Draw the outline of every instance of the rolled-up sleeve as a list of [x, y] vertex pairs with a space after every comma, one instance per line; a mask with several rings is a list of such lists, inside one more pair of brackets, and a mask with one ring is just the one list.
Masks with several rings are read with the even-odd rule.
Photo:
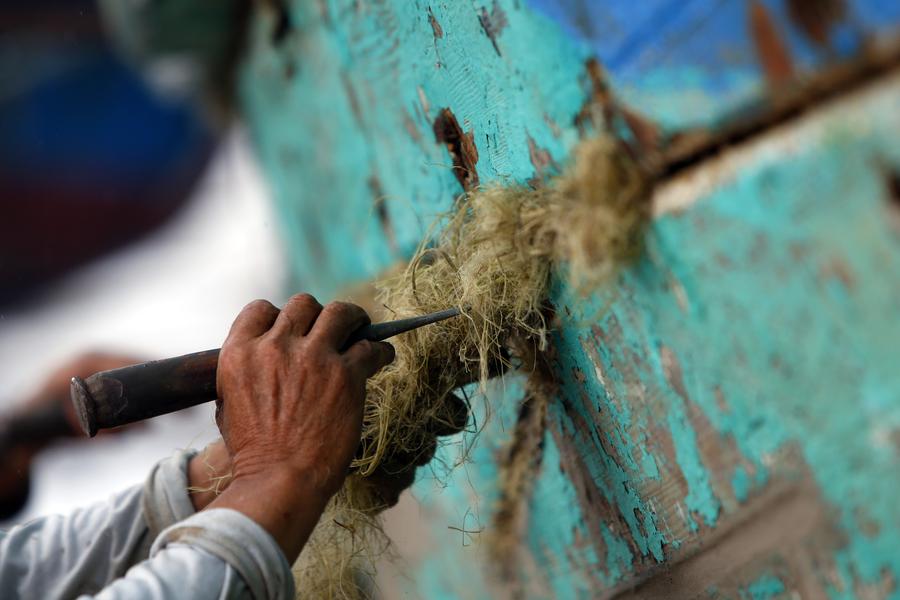
[[193, 452], [182, 452], [159, 463], [150, 474], [145, 485], [132, 488], [116, 495], [107, 503], [80, 510], [67, 517], [50, 517], [39, 519], [0, 533], [0, 597], [11, 597], [129, 599], [193, 598], [222, 598], [291, 599], [294, 595], [294, 585], [289, 565], [273, 538], [255, 522], [236, 510], [218, 509], [195, 513], [187, 492], [187, 464]]

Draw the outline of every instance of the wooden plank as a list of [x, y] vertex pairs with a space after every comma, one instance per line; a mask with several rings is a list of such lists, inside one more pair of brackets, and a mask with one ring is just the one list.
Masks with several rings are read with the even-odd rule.
[[[659, 597], [663, 589], [673, 597], [700, 597], [710, 589], [731, 598], [767, 589], [814, 598], [892, 597], [900, 567], [891, 548], [900, 529], [894, 501], [900, 452], [894, 440], [900, 419], [900, 378], [889, 350], [898, 336], [900, 237], [887, 215], [894, 211], [884, 168], [898, 165], [896, 102], [900, 81], [897, 77], [761, 137], [687, 173], [659, 190], [647, 257], [623, 275], [616, 289], [588, 301], [560, 286], [556, 305], [562, 320], [556, 343], [558, 373], [563, 382], [563, 396], [550, 408], [554, 421], [525, 539], [532, 557], [525, 560], [528, 597]], [[461, 502], [481, 516], [468, 529], [489, 528], [493, 471], [483, 464], [497, 448], [473, 456], [474, 464], [450, 486], [477, 490], [478, 498], [427, 499], [435, 554], [422, 561], [421, 596], [448, 589], [447, 597], [488, 597], [490, 576], [479, 594], [468, 595], [482, 555], [475, 534], [465, 548], [454, 542], [457, 533], [437, 531], [459, 517]], [[497, 408], [516, 396], [508, 393], [490, 403]], [[465, 584], [453, 585], [453, 577], [466, 572]], [[505, 439], [500, 428], [485, 435]]]
[[[857, 99], [804, 128], [789, 114], [787, 128], [742, 140], [740, 149], [680, 175], [657, 197], [659, 212], [649, 236], [648, 255], [607, 294], [585, 301], [561, 286], [556, 295], [561, 322], [555, 348], [564, 396], [551, 408], [552, 424], [521, 556], [525, 596], [570, 598], [631, 593], [644, 597], [673, 584], [664, 574], [684, 572], [678, 584], [687, 595], [717, 589], [737, 595], [802, 591], [852, 597], [860, 589], [880, 589], [900, 572], [890, 549], [900, 525], [890, 509], [896, 451], [871, 429], [896, 419], [898, 383], [887, 363], [896, 328], [897, 247], [885, 225], [881, 168], [875, 162], [898, 165], [890, 92]], [[570, 148], [586, 133], [576, 119], [595, 95], [595, 82], [583, 74], [587, 52], [528, 10], [511, 3], [497, 3], [506, 25], [487, 36], [482, 5], [417, 3], [417, 11], [387, 3], [292, 7], [292, 31], [274, 46], [270, 37], [278, 15], [261, 12], [243, 75], [243, 105], [284, 218], [301, 282], [326, 296], [409, 255], [432, 219], [463, 189], [453, 165], [474, 164], [480, 183], [525, 181], [563, 163]], [[485, 598], [512, 592], [492, 577], [481, 542], [496, 496], [496, 462], [513, 426], [520, 391], [510, 381], [489, 400], [496, 415], [471, 451], [467, 467], [442, 473], [440, 491], [418, 488], [429, 525], [416, 531], [418, 550], [410, 569], [418, 595], [429, 598]], [[434, 131], [435, 123], [446, 107], [474, 144], [465, 164]], [[733, 106], [682, 80], [677, 97], [715, 98], [704, 106], [724, 111]], [[708, 575], [722, 551], [733, 567], [718, 577]], [[737, 553], [745, 536], [756, 541], [758, 551]], [[458, 463], [452, 445], [443, 455], [444, 465]], [[869, 416], [847, 402], [871, 402]], [[793, 562], [780, 560], [779, 547], [790, 548]], [[813, 512], [801, 523], [802, 506]]]

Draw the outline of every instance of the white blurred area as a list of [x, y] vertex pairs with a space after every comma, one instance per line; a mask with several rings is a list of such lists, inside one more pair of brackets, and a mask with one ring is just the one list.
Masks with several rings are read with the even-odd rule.
[[[264, 297], [279, 305], [286, 298], [287, 269], [276, 220], [245, 132], [238, 129], [224, 137], [191, 199], [170, 222], [142, 240], [75, 273], [29, 304], [26, 310], [0, 313], [0, 410], [32, 393], [49, 371], [72, 356], [87, 350], [121, 351], [152, 360], [220, 346], [234, 317], [249, 300]], [[201, 447], [219, 435], [213, 421], [213, 405], [208, 405], [155, 419], [145, 426], [126, 433], [55, 445], [37, 458], [32, 470], [32, 491], [27, 508], [15, 518], [20, 522], [43, 514], [60, 513], [107, 498], [111, 493], [143, 481], [153, 463], [182, 447]]]

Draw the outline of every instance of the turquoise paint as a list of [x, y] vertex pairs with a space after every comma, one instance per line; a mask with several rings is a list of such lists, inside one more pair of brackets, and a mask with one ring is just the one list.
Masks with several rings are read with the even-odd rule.
[[782, 581], [775, 576], [766, 574], [760, 577], [741, 591], [741, 596], [742, 600], [770, 600], [781, 597], [786, 591], [785, 587]]
[[735, 469], [731, 482], [733, 492], [736, 499], [740, 502], [744, 502], [748, 496], [752, 485], [751, 480], [746, 468], [742, 465], [738, 465]]
[[[823, 138], [789, 156], [764, 156], [687, 211], [658, 218], [647, 233], [647, 253], [605, 290], [585, 300], [557, 281], [553, 294], [562, 325], [553, 337], [562, 394], [548, 415], [554, 432], [534, 494], [527, 548], [546, 573], [551, 596], [576, 597], [590, 586], [617, 585], [696, 540], [697, 531], [716, 527], [731, 508], [724, 500], [731, 493], [740, 501], [778, 476], [777, 453], [795, 447], [808, 467], [847, 541], [833, 556], [843, 579], [875, 582], [883, 571], [900, 574], [892, 484], [898, 458], [888, 439], [900, 420], [900, 382], [891, 357], [900, 332], [896, 305], [900, 247], [881, 216], [883, 189], [876, 160], [899, 165], [897, 107], [886, 99], [863, 112], [890, 117], [869, 128], [830, 127]], [[411, 252], [437, 214], [448, 208], [460, 190], [446, 149], [434, 143], [431, 124], [440, 107], [451, 107], [465, 130], [474, 132], [481, 182], [520, 183], [536, 174], [528, 153], [529, 137], [561, 165], [578, 137], [572, 120], [587, 97], [582, 68], [589, 51], [544, 19], [510, 0], [499, 2], [510, 23], [497, 37], [499, 55], [481, 29], [479, 4], [388, 0], [360, 12], [351, 0], [315, 3], [292, 2], [295, 29], [277, 49], [270, 44], [271, 20], [259, 15], [241, 80], [244, 111], [281, 213], [298, 281], [326, 298], [353, 281], [371, 277]], [[513, 423], [522, 387], [513, 382], [488, 394], [495, 416], [470, 451], [468, 463], [419, 481], [415, 491], [433, 516], [434, 553], [424, 558], [416, 582], [423, 597], [488, 597], [477, 534], [466, 548], [448, 525], [488, 526], [496, 495], [496, 461]], [[753, 95], [753, 79], [741, 71], [721, 89], [737, 90], [734, 96], [712, 96], [704, 90], [702, 72], [689, 65], [644, 72], [619, 93], [671, 129], [702, 120]], [[730, 466], [719, 489], [703, 449], [708, 440], [734, 446], [745, 474]], [[589, 526], [592, 514], [571, 478], [591, 487], [610, 519]], [[684, 396], [668, 382], [658, 355], [665, 346], [680, 363]], [[391, 236], [378, 223], [372, 176], [386, 200]], [[684, 479], [672, 506], [657, 494], [662, 482]], [[878, 533], [862, 535], [856, 509], [863, 504]], [[440, 457], [451, 466], [459, 462], [458, 445], [441, 449]], [[561, 472], [557, 463], [572, 454], [581, 472]], [[430, 9], [445, 34], [436, 40], [427, 18]], [[838, 259], [856, 282], [848, 285], [832, 265]], [[683, 289], [684, 307], [672, 291], [673, 280]]]
[[[899, 334], [895, 296], [899, 272], [897, 239], [880, 220], [883, 192], [878, 174], [864, 165], [883, 153], [885, 139], [877, 134], [850, 139], [846, 135], [828, 138], [830, 143], [792, 157], [790, 169], [773, 162], [745, 170], [732, 185], [715, 193], [684, 215], [666, 216], [656, 222], [650, 236], [655, 255], [625, 272], [620, 286], [623, 303], [614, 305], [604, 323], [614, 319], [624, 330], [624, 338], [613, 340], [614, 347], [640, 347], [639, 356], [652, 357], [661, 340], [680, 358], [688, 393], [722, 436], [733, 439], [763, 485], [769, 478], [764, 459], [788, 444], [800, 447], [827, 499], [842, 512], [843, 529], [849, 536], [846, 580], [876, 581], [884, 568], [899, 573], [894, 547], [898, 525], [892, 492], [897, 456], [895, 448], [878, 440], [878, 432], [892, 430], [900, 409], [900, 381], [892, 360], [884, 354]], [[696, 456], [696, 436], [678, 398], [669, 397], [668, 419], [680, 467], [688, 480], [699, 475], [701, 506], [714, 506], [703, 478], [708, 471]], [[834, 255], [843, 258], [865, 292], [834, 294], [835, 281], [820, 272]], [[665, 285], [666, 271], [691, 273], [692, 277], [679, 277], [688, 297], [701, 302], [685, 320]], [[873, 536], [861, 535], [852, 510], [865, 505], [883, 532]], [[668, 388], [658, 368], [640, 368], [634, 376], [650, 388]], [[718, 409], [711, 386], [720, 386], [728, 403], [728, 413]], [[811, 254], [799, 266], [789, 253], [798, 243]], [[563, 346], [560, 351], [587, 370], [586, 356]], [[735, 475], [735, 495], [745, 495], [747, 478]], [[578, 311], [587, 314], [603, 304], [581, 302]], [[887, 114], [890, 101], [869, 108], [876, 114]], [[699, 500], [692, 484], [684, 501]], [[886, 126], [883, 135], [890, 137], [897, 124]], [[557, 303], [575, 304], [564, 293]], [[690, 460], [683, 464], [679, 443]], [[854, 202], [845, 202], [851, 184]], [[617, 379], [614, 364], [607, 379]], [[739, 355], [740, 362], [722, 358]]]
[[[579, 388], [570, 378], [563, 378], [561, 385], [562, 404], [551, 406], [550, 417], [556, 420], [561, 431], [571, 439], [580, 456], [596, 458], [585, 463], [591, 480], [607, 501], [618, 508], [640, 553], [662, 561], [666, 536], [659, 530], [655, 514], [640, 497], [631, 484], [641, 474], [641, 466], [631, 458], [636, 449], [630, 437], [619, 435], [619, 430], [608, 432], [591, 429], [587, 438], [575, 426], [572, 414], [587, 422], [592, 422], [591, 410], [601, 399], [584, 396], [591, 393]], [[560, 354], [567, 355], [570, 341], [566, 336], [566, 330], [562, 329], [556, 334], [555, 345]], [[619, 420], [619, 403], [607, 402], [604, 407], [613, 415], [613, 423], [628, 422], [627, 418]], [[609, 445], [615, 450], [615, 456], [606, 450]], [[600, 439], [601, 434], [605, 438], [607, 446]]]
[[[441, 108], [450, 107], [465, 130], [473, 133], [479, 156], [477, 167], [481, 182], [524, 182], [536, 174], [529, 157], [529, 138], [560, 162], [578, 138], [572, 120], [587, 97], [581, 81], [587, 51], [565, 37], [550, 21], [509, 1], [499, 2], [509, 23], [497, 39], [503, 55], [499, 57], [483, 31], [478, 12], [465, 3], [386, 1], [370, 11], [358, 11], [351, 0], [311, 3], [299, 0], [289, 3], [295, 28], [275, 50], [270, 43], [273, 19], [263, 11], [255, 23], [247, 59], [240, 74], [244, 110], [283, 221], [297, 279], [306, 289], [330, 298], [350, 281], [372, 278], [397, 260], [410, 255], [438, 214], [447, 209], [460, 191], [448, 151], [434, 141], [433, 122]], [[394, 236], [393, 242], [381, 232], [375, 207], [377, 197], [383, 199]], [[432, 13], [445, 34], [436, 40], [428, 16]], [[532, 52], [534, 40], [541, 39], [541, 53]], [[377, 193], [373, 191], [372, 176], [377, 176]]]
[[[555, 597], [565, 600], [587, 597], [596, 584], [594, 578], [606, 584], [620, 579], [621, 567], [628, 568], [632, 561], [627, 549], [606, 530], [610, 543], [604, 562], [600, 561], [593, 547], [586, 541], [590, 539], [583, 517], [579, 514], [576, 493], [571, 483], [559, 470], [560, 458], [558, 448], [549, 433], [545, 439], [543, 466], [537, 484], [538, 493], [533, 496], [530, 508], [534, 517], [527, 533], [529, 544], [536, 549], [536, 556], [549, 567], [542, 577], [546, 577]], [[561, 556], [586, 567], [574, 574], [557, 562]], [[609, 571], [604, 574], [601, 569]]]
[[682, 473], [687, 481], [688, 493], [683, 500], [689, 512], [689, 526], [693, 531], [699, 527], [690, 515], [695, 514], [699, 515], [707, 526], [714, 525], [719, 514], [720, 504], [713, 492], [708, 471], [703, 463], [698, 450], [696, 436], [694, 431], [688, 422], [679, 401], [673, 399], [668, 418], [668, 424], [675, 446], [676, 459]]

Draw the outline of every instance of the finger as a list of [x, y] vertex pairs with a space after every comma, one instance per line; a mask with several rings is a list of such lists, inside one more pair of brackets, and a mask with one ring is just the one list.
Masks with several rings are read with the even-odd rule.
[[394, 346], [386, 342], [371, 342], [367, 340], [362, 340], [350, 347], [343, 355], [349, 366], [366, 380], [394, 360], [395, 354]]
[[272, 335], [281, 335], [304, 336], [308, 334], [322, 311], [322, 306], [312, 295], [303, 293], [292, 296], [283, 307], [280, 314], [272, 327]]
[[330, 347], [340, 350], [342, 349], [352, 333], [371, 322], [369, 317], [365, 310], [354, 304], [339, 302], [332, 302], [325, 306], [310, 333], [310, 337], [315, 337], [319, 339]]
[[444, 398], [442, 410], [437, 410], [436, 413], [428, 426], [428, 430], [435, 435], [440, 436], [452, 435], [464, 430], [468, 424], [469, 416], [469, 407], [466, 402], [454, 394], [449, 394]]
[[218, 429], [221, 433], [223, 430], [224, 418], [223, 401], [220, 399], [215, 399], [215, 412], [214, 419]]
[[267, 332], [272, 326], [279, 314], [279, 309], [266, 300], [255, 300], [243, 308], [232, 325], [225, 342], [235, 342], [246, 341], [260, 336]]

